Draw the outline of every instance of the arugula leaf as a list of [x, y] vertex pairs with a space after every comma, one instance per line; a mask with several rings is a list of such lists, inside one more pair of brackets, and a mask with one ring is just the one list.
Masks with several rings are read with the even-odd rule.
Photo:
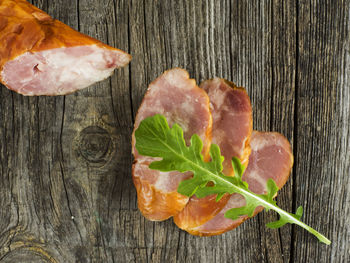
[[246, 205], [242, 207], [230, 209], [225, 213], [225, 217], [235, 220], [242, 216], [246, 215], [252, 217], [256, 208], [260, 206], [264, 207], [267, 211], [271, 209], [280, 214], [280, 219], [274, 222], [268, 223], [266, 227], [273, 228], [278, 228], [288, 223], [295, 224], [300, 226], [316, 236], [322, 242], [328, 245], [332, 242], [325, 237], [325, 236], [300, 221], [303, 211], [302, 207], [298, 208], [295, 214], [289, 213], [278, 207], [274, 198], [279, 190], [275, 182], [271, 178], [267, 182], [267, 194], [256, 194], [249, 190], [248, 183], [241, 179], [245, 169], [238, 158], [232, 157], [232, 165], [235, 173], [234, 177], [226, 176], [222, 173], [223, 168], [222, 163], [224, 159], [217, 145], [212, 144], [210, 150], [211, 162], [205, 162], [201, 153], [202, 152], [203, 144], [199, 136], [195, 134], [191, 137], [190, 146], [186, 145], [183, 135], [183, 130], [177, 123], [170, 128], [165, 117], [161, 115], [156, 115], [147, 118], [142, 121], [135, 132], [136, 144], [136, 148], [140, 155], [155, 157], [161, 157], [162, 160], [153, 162], [149, 165], [150, 169], [158, 170], [164, 172], [177, 171], [182, 172], [193, 171], [193, 177], [180, 183], [178, 189], [178, 193], [188, 196], [196, 195], [199, 199], [212, 194], [217, 194], [217, 201], [221, 199], [223, 195], [227, 193], [231, 194], [235, 193], [240, 194], [246, 199]]

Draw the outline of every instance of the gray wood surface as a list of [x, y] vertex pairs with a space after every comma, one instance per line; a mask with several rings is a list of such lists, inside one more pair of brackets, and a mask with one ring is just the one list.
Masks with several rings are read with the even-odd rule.
[[[130, 66], [119, 70], [109, 79], [72, 95], [61, 97], [24, 97], [1, 87], [0, 92], [0, 262], [350, 262], [350, 37], [350, 1], [307, 1], [303, 0], [269, 1], [213, 0], [209, 1], [131, 0], [34, 0], [34, 4], [56, 18], [82, 32], [127, 51], [134, 56]], [[305, 211], [303, 220], [330, 238], [333, 243], [326, 247], [300, 227], [286, 226], [278, 230], [267, 229], [264, 224], [278, 217], [273, 213], [261, 213], [238, 228], [221, 236], [200, 238], [192, 236], [176, 228], [172, 221], [152, 222], [145, 220], [137, 209], [136, 194], [131, 178], [131, 147], [130, 140], [134, 117], [148, 84], [165, 70], [176, 66], [186, 68], [198, 82], [216, 76], [223, 77], [247, 88], [254, 108], [254, 128], [260, 130], [274, 130], [285, 134], [292, 143], [295, 157], [295, 165], [290, 179], [277, 198], [279, 206], [293, 212], [301, 204]]]

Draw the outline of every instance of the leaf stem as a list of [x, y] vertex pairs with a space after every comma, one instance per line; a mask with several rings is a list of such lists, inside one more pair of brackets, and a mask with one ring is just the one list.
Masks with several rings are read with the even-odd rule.
[[240, 187], [235, 185], [228, 181], [225, 182], [231, 185], [230, 186], [236, 190], [235, 192], [240, 193], [244, 196], [248, 196], [254, 198], [264, 205], [264, 207], [267, 208], [271, 209], [275, 211], [279, 214], [289, 218], [289, 222], [293, 222], [293, 223], [298, 225], [314, 235], [322, 242], [328, 245], [331, 244], [331, 241], [323, 235], [311, 227], [307, 225], [293, 216], [291, 214], [277, 206], [266, 201], [255, 194], [245, 190]]
[[219, 180], [225, 184], [227, 184], [236, 190], [234, 192], [242, 194], [244, 196], [248, 196], [257, 200], [262, 203], [265, 208], [271, 209], [275, 211], [279, 214], [284, 216], [290, 219], [290, 221], [297, 225], [298, 225], [314, 235], [322, 242], [328, 245], [331, 244], [331, 241], [323, 235], [311, 227], [299, 220], [294, 217], [288, 212], [284, 210], [273, 204], [272, 204], [261, 198], [259, 196], [236, 185], [215, 174], [199, 165], [173, 150], [170, 146], [163, 142], [164, 141], [159, 140], [162, 144], [170, 150], [181, 159], [182, 159], [186, 162], [189, 162], [197, 168], [202, 171], [206, 173], [210, 173], [217, 180]]

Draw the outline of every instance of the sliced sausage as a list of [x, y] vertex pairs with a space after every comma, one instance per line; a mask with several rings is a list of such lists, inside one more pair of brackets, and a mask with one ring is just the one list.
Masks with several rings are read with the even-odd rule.
[[[166, 72], [149, 85], [149, 87], [137, 114], [135, 122], [135, 131], [143, 119], [156, 114], [161, 114], [165, 116], [170, 126], [177, 122], [183, 128], [185, 140], [189, 144], [190, 137], [195, 133], [199, 135], [203, 142], [203, 154], [207, 159], [211, 137], [212, 120], [209, 108], [209, 99], [205, 91], [199, 88], [193, 79], [189, 79], [189, 75], [185, 70], [179, 69], [173, 69]], [[191, 173], [182, 174], [178, 172], [173, 172], [165, 173], [149, 169], [148, 166], [155, 158], [144, 157], [139, 155], [135, 147], [135, 138], [133, 133], [133, 153], [135, 158], [135, 162], [133, 166], [133, 180], [137, 190], [139, 209], [145, 217], [151, 220], [164, 220], [176, 214], [181, 211], [188, 201], [188, 197], [179, 194], [177, 191], [178, 184], [183, 180], [191, 176]]]
[[[216, 78], [202, 83], [200, 87], [205, 90], [208, 94], [210, 101], [213, 122], [212, 139], [212, 143], [219, 145], [221, 153], [224, 157], [223, 168], [223, 173], [229, 176], [233, 176], [233, 171], [231, 163], [231, 159], [235, 156], [241, 160], [243, 164], [247, 165], [250, 152], [250, 138], [252, 131], [252, 110], [249, 97], [244, 89], [236, 87], [234, 84], [223, 79]], [[178, 214], [174, 216], [174, 222], [181, 228], [188, 231], [203, 224], [215, 216], [225, 205], [229, 198], [228, 193], [218, 202], [216, 202], [216, 195], [211, 195], [200, 199], [195, 196], [192, 197], [184, 209]]]

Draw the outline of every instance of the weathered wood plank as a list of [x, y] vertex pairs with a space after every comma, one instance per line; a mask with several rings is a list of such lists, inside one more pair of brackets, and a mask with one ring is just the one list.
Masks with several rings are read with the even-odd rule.
[[[11, 187], [6, 189], [11, 197], [10, 207], [15, 209], [5, 211], [14, 218], [8, 226], [7, 233], [2, 231], [7, 228], [0, 227], [3, 239], [0, 251], [0, 256], [4, 262], [21, 262], [28, 261], [61, 262], [69, 259], [73, 251], [69, 250], [70, 240], [74, 241], [76, 236], [69, 237], [69, 233], [76, 230], [71, 220], [59, 165], [62, 161], [60, 151], [60, 135], [64, 97], [51, 98], [47, 97], [35, 98], [28, 98], [12, 93], [2, 87], [1, 91], [4, 96], [1, 102], [1, 106], [9, 109], [11, 104], [11, 112], [4, 112], [2, 116], [3, 120], [2, 124], [6, 127], [11, 127], [12, 132], [3, 137], [1, 143], [4, 159], [8, 162], [2, 163], [4, 168], [1, 176], [10, 176]], [[67, 4], [59, 7], [67, 14], [69, 9], [74, 11], [74, 6]], [[40, 2], [34, 3], [38, 6], [47, 10], [48, 4]], [[55, 15], [59, 13], [52, 4]], [[65, 22], [70, 23], [68, 18]]]
[[[13, 210], [12, 214], [7, 211], [4, 224], [0, 226], [3, 241], [0, 246], [0, 257], [6, 262], [38, 261], [67, 262], [107, 262], [112, 259], [111, 248], [107, 249], [109, 240], [115, 238], [106, 234], [117, 232], [109, 227], [109, 212], [117, 211], [123, 202], [128, 204], [133, 200], [129, 196], [121, 197], [121, 188], [125, 188], [124, 195], [133, 190], [130, 177], [131, 155], [130, 137], [132, 124], [129, 88], [129, 73], [127, 68], [118, 71], [112, 78], [78, 93], [64, 97], [51, 97], [27, 98], [11, 93], [5, 89], [0, 90], [5, 94], [1, 105], [6, 109], [12, 109], [11, 114], [6, 110], [3, 115], [5, 130], [2, 141], [2, 165], [3, 169], [2, 176], [8, 176], [13, 173], [9, 182], [10, 186], [2, 189], [9, 189], [7, 200], [2, 201], [5, 207]], [[88, 34], [114, 46], [128, 50], [128, 15], [124, 12], [126, 2], [118, 2], [118, 8], [110, 1], [105, 1], [99, 4], [92, 1], [57, 1], [44, 3], [40, 1], [34, 4], [76, 29]], [[9, 157], [11, 162], [3, 164]], [[123, 185], [123, 177], [128, 179]], [[11, 134], [6, 134], [9, 127]]]
[[350, 172], [350, 142], [349, 123], [350, 115], [349, 108], [350, 104], [349, 89], [349, 31], [350, 27], [349, 18], [350, 5], [348, 1], [325, 1], [321, 3], [305, 1], [300, 1], [299, 6], [298, 24], [299, 52], [298, 58], [297, 107], [296, 131], [297, 145], [295, 188], [296, 205], [303, 205], [305, 211], [304, 220], [330, 238], [333, 242], [331, 246], [324, 246], [310, 235], [306, 235], [301, 229], [295, 228], [295, 234], [293, 257], [295, 261], [300, 262], [304, 259], [310, 259], [310, 262], [349, 262], [349, 237], [350, 198], [349, 194], [350, 184], [349, 176]]
[[[295, 83], [296, 71], [296, 18], [296, 12], [297, 6], [295, 1], [272, 1], [270, 14], [271, 18], [270, 43], [271, 53], [271, 104], [268, 129], [272, 131], [278, 131], [288, 138], [291, 143], [295, 154], [296, 142], [294, 138], [295, 97], [296, 87]], [[275, 221], [279, 217], [274, 213], [264, 213], [261, 215], [263, 219], [260, 223], [260, 230], [262, 234], [263, 249], [267, 262], [290, 262], [291, 258], [291, 226], [287, 225], [277, 230], [272, 230], [265, 227], [265, 223]], [[292, 175], [287, 183], [279, 193], [277, 199], [278, 205], [288, 211], [293, 211], [293, 180]]]

